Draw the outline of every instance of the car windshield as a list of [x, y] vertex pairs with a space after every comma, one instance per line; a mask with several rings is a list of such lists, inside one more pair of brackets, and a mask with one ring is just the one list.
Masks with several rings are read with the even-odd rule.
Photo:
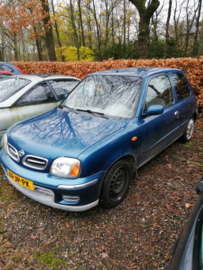
[[141, 91], [142, 83], [142, 78], [138, 77], [115, 75], [93, 75], [85, 78], [69, 95], [63, 102], [61, 105], [75, 110], [88, 112], [89, 113], [96, 113], [114, 117], [125, 118], [131, 118], [134, 114], [138, 104]]
[[12, 77], [10, 78], [1, 80], [0, 83], [0, 102], [1, 102], [7, 99], [14, 94], [24, 87], [31, 82], [30, 81], [30, 80], [25, 79], [16, 77]]

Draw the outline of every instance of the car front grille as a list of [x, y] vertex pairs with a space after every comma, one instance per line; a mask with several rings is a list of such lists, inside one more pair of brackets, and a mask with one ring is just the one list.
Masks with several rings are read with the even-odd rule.
[[19, 155], [17, 149], [10, 144], [8, 142], [7, 147], [8, 153], [11, 158], [18, 162], [20, 161]]
[[28, 155], [26, 156], [25, 156], [22, 162], [23, 162], [24, 166], [25, 166], [39, 170], [43, 170], [47, 167], [48, 161], [47, 159], [36, 156]]

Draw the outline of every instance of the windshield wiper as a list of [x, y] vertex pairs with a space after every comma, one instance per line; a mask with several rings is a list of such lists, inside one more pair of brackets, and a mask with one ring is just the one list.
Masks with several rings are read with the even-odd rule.
[[107, 118], [108, 119], [107, 115], [106, 117], [104, 113], [93, 111], [88, 109], [84, 110], [86, 109], [76, 109], [77, 111], [86, 112], [94, 115], [94, 116], [98, 115], [96, 116], [102, 116], [100, 117]]
[[73, 112], [78, 113], [76, 109], [69, 107], [65, 105], [60, 104], [58, 107], [61, 109], [66, 108], [70, 111]]

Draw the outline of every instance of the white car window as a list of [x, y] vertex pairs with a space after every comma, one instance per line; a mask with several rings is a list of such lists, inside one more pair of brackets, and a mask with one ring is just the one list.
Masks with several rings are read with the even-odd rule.
[[70, 79], [58, 79], [56, 80], [50, 80], [48, 81], [51, 85], [56, 93], [59, 100], [64, 99], [65, 96], [72, 91], [72, 90], [79, 82], [78, 80]]
[[16, 106], [29, 105], [34, 104], [38, 104], [46, 102], [54, 102], [56, 101], [52, 93], [47, 84], [39, 84], [33, 88], [28, 92], [21, 97], [16, 103]]
[[0, 102], [4, 101], [10, 97], [24, 87], [30, 83], [31, 81], [29, 80], [11, 76], [11, 77], [4, 79], [3, 78], [0, 82]]

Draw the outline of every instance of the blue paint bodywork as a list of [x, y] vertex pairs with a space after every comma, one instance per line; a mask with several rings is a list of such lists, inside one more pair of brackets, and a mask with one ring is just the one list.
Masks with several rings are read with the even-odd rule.
[[[5, 68], [1, 70], [6, 71], [8, 71], [14, 74], [15, 75], [20, 75], [24, 73], [21, 71], [15, 66], [11, 63], [7, 62], [0, 62], [0, 67], [1, 65], [5, 66]], [[7, 66], [8, 68], [8, 69], [6, 68]]]
[[[14, 160], [6, 153], [4, 147], [0, 153], [0, 162], [5, 171], [7, 168], [16, 174], [22, 177], [33, 181], [34, 185], [51, 190], [54, 194], [54, 203], [42, 201], [44, 204], [63, 209], [76, 211], [85, 210], [94, 206], [99, 202], [101, 188], [104, 177], [109, 168], [118, 160], [122, 158], [132, 157], [137, 169], [160, 152], [182, 135], [186, 128], [187, 123], [192, 116], [196, 119], [197, 114], [196, 107], [196, 98], [186, 77], [192, 95], [181, 101], [178, 101], [170, 74], [175, 71], [183, 74], [181, 70], [157, 68], [128, 68], [126, 69], [111, 70], [98, 72], [93, 74], [103, 76], [107, 75], [134, 76], [138, 76], [143, 79], [142, 90], [140, 94], [140, 100], [133, 117], [126, 119], [106, 118], [82, 112], [78, 112], [59, 107], [44, 114], [27, 120], [13, 126], [7, 130], [8, 142], [10, 144], [19, 151], [23, 149], [25, 155], [30, 155], [42, 157], [48, 160], [48, 165], [44, 171], [39, 171], [35, 169], [25, 167], [22, 162], [21, 158], [19, 163]], [[154, 105], [148, 108], [149, 113], [144, 114], [144, 101], [149, 80], [158, 74], [164, 74], [168, 76], [173, 87], [174, 100], [174, 104], [164, 109], [159, 105]], [[58, 157], [64, 157], [77, 158], [81, 163], [81, 170], [78, 178], [64, 178], [51, 175], [49, 171], [51, 163]], [[62, 195], [78, 196], [80, 199], [76, 202], [67, 202], [62, 199]], [[24, 194], [31, 197], [26, 191], [19, 189]], [[85, 185], [78, 188], [72, 188], [78, 185]], [[132, 137], [137, 137], [137, 140], [132, 141]]]

